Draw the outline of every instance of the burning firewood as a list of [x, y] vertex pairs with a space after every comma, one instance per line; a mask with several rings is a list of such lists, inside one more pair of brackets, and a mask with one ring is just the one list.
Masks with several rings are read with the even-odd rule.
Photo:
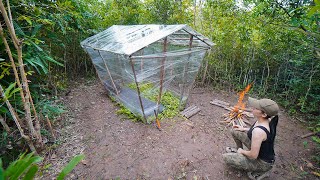
[[237, 105], [234, 106], [228, 113], [224, 115], [225, 119], [226, 120], [222, 121], [228, 123], [228, 126], [232, 124], [232, 126], [238, 125], [242, 127], [245, 127], [246, 125], [244, 121], [244, 117], [245, 119], [247, 116], [244, 112], [245, 109], [246, 111], [245, 105], [247, 105], [243, 102], [244, 96], [250, 89], [252, 85], [253, 84], [249, 84], [244, 90], [239, 93], [239, 97]]

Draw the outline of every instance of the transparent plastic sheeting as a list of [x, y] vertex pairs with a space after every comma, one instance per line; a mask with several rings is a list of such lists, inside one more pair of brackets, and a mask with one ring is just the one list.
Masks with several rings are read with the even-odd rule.
[[187, 45], [189, 44], [189, 36], [184, 36], [191, 34], [198, 39], [193, 42], [194, 45], [207, 47], [209, 46], [213, 46], [214, 44], [202, 35], [186, 25], [156, 25], [153, 24], [149, 25], [138, 25], [126, 26], [116, 25], [112, 26], [106, 30], [84, 40], [81, 44], [83, 46], [91, 47], [91, 48], [104, 51], [113, 52], [117, 54], [121, 54], [130, 55], [143, 48], [161, 39], [170, 35], [169, 40], [172, 43]]
[[[189, 27], [185, 25], [172, 25], [168, 26], [162, 25], [138, 25], [136, 26], [113, 26], [105, 31], [83, 41], [81, 45], [90, 55], [99, 77], [110, 95], [114, 97], [134, 113], [135, 115], [143, 117], [153, 116], [155, 110], [161, 112], [165, 107], [154, 100], [148, 99], [150, 94], [155, 94], [159, 95], [162, 88], [162, 96], [166, 90], [172, 92], [179, 100], [180, 105], [184, 106], [189, 95], [189, 92], [192, 87], [206, 52], [213, 44], [213, 43], [194, 31]], [[141, 93], [141, 101], [140, 101], [137, 89], [132, 87], [138, 85], [139, 87], [147, 83], [153, 84], [148, 90]], [[128, 35], [131, 29], [131, 36]], [[141, 35], [142, 31], [145, 35]], [[146, 36], [151, 37], [146, 39]], [[158, 32], [159, 34], [153, 33]]]

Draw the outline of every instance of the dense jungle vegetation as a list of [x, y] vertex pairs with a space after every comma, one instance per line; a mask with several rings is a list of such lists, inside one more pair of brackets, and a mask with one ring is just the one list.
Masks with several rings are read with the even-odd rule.
[[[244, 0], [244, 2], [231, 0], [105, 0], [98, 1], [94, 0], [0, 0], [1, 20], [0, 37], [0, 155], [5, 165], [16, 158], [18, 153], [27, 149], [40, 152], [45, 146], [44, 141], [51, 138], [50, 128], [59, 114], [64, 112], [63, 107], [58, 104], [57, 98], [61, 93], [65, 93], [68, 87], [68, 82], [85, 77], [95, 76], [95, 71], [89, 58], [80, 46], [80, 41], [113, 25], [153, 24], [187, 24], [199, 32], [208, 37], [216, 44], [206, 58], [198, 80], [206, 85], [222, 89], [241, 90], [249, 83], [254, 82], [253, 93], [257, 94], [262, 97], [269, 97], [274, 99], [294, 117], [304, 122], [314, 132], [320, 132], [320, 0]], [[314, 141], [320, 142], [318, 136], [312, 136]]]

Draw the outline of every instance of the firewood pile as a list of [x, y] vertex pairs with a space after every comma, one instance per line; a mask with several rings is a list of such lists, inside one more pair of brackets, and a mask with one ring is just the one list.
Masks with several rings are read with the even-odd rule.
[[246, 109], [245, 106], [246, 105], [243, 101], [245, 95], [250, 89], [252, 85], [253, 84], [250, 84], [246, 86], [246, 87], [243, 91], [239, 92], [239, 97], [237, 105], [233, 106], [234, 107], [230, 106], [230, 104], [216, 99], [210, 102], [211, 104], [219, 106], [229, 110], [229, 113], [227, 113], [223, 115], [224, 119], [224, 121], [221, 121], [227, 123], [227, 126], [233, 125], [232, 126], [238, 125], [242, 127], [244, 127], [247, 125], [244, 123], [250, 124], [250, 122], [246, 120], [250, 117], [253, 117], [253, 115], [250, 110]]
[[187, 118], [189, 118], [198, 113], [199, 111], [200, 113], [200, 108], [194, 105], [193, 105], [189, 107], [184, 110], [180, 113], [181, 115]]
[[223, 108], [229, 111], [229, 112], [224, 114], [223, 117], [224, 117], [223, 123], [227, 123], [227, 126], [233, 125], [232, 126], [238, 125], [242, 127], [246, 127], [246, 123], [250, 125], [250, 122], [246, 119], [251, 118], [253, 118], [253, 115], [250, 110], [249, 110], [245, 108], [241, 108], [237, 106], [232, 106], [228, 103], [220, 100], [215, 99], [211, 101], [210, 100], [210, 104], [218, 106]]

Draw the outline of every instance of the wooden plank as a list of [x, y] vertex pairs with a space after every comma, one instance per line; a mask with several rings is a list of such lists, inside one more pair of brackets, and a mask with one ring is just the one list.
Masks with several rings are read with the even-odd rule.
[[184, 115], [188, 112], [194, 109], [195, 108], [197, 107], [194, 105], [193, 105], [189, 107], [185, 109], [185, 110], [180, 113], [182, 115]]
[[220, 100], [215, 99], [211, 102], [215, 102], [222, 105], [229, 106], [230, 106], [230, 103], [225, 102]]
[[210, 100], [210, 104], [211, 104], [221, 107], [225, 108], [227, 106], [222, 104], [221, 104], [217, 102], [211, 101]]
[[187, 108], [179, 114], [181, 114], [181, 115], [187, 118], [189, 118], [198, 113], [199, 111], [200, 113], [200, 108], [194, 105], [191, 106]]
[[189, 118], [201, 111], [200, 108], [198, 108], [198, 107], [194, 109], [187, 114], [186, 113], [185, 117]]

